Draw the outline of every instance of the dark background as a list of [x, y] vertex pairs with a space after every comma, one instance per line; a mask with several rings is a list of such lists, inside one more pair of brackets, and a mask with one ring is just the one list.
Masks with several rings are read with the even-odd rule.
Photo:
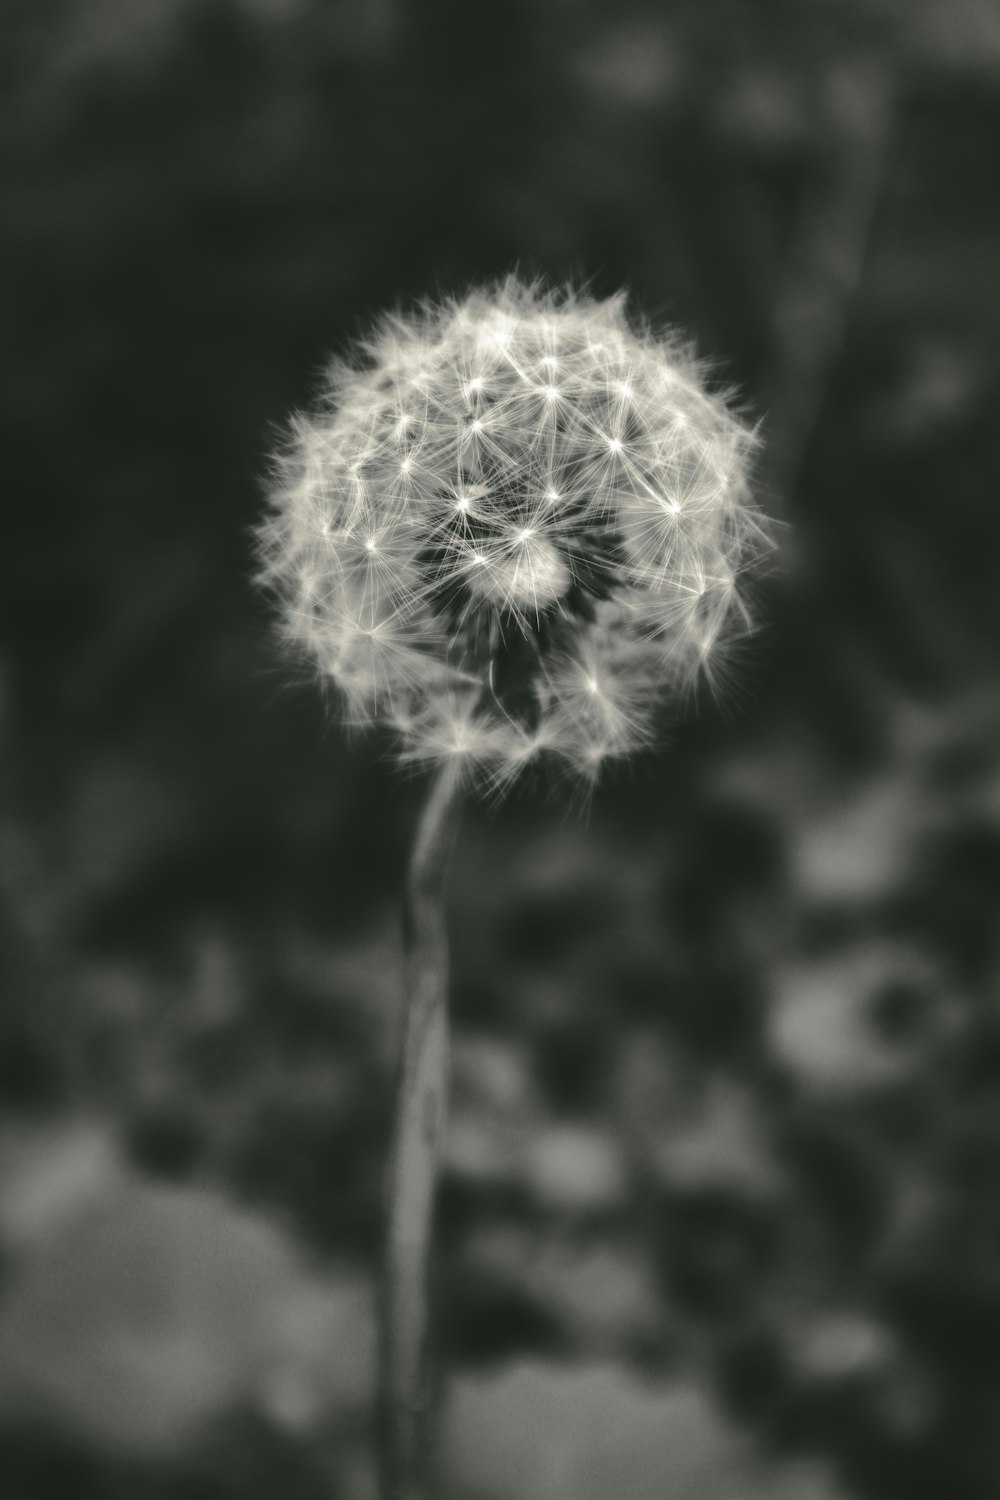
[[721, 689], [679, 709], [671, 746], [601, 786], [586, 810], [539, 787], [466, 815], [453, 883], [455, 1066], [452, 1143], [441, 1211], [441, 1357], [450, 1377], [444, 1448], [457, 1500], [784, 1496], [986, 1500], [1000, 1492], [1000, 591], [999, 587], [1000, 11], [988, 0], [776, 0], [294, 3], [289, 0], [3, 0], [0, 63], [0, 404], [5, 502], [0, 569], [0, 1461], [7, 1497], [370, 1496], [371, 1299], [399, 1010], [398, 888], [422, 788], [392, 771], [381, 741], [347, 742], [322, 694], [283, 664], [251, 576], [265, 462], [289, 410], [311, 398], [322, 363], [381, 309], [520, 269], [632, 292], [637, 308], [686, 329], [764, 424], [761, 503], [785, 522], [778, 561], [757, 589], [762, 626]]

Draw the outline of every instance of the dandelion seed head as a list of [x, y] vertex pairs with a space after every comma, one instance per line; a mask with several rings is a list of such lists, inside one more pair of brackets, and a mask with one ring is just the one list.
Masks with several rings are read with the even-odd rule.
[[269, 516], [259, 529], [261, 577], [281, 601], [283, 633], [339, 690], [352, 723], [392, 725], [404, 762], [459, 761], [478, 785], [499, 791], [539, 756], [555, 758], [573, 773], [592, 779], [599, 767], [653, 741], [659, 706], [715, 667], [728, 642], [751, 628], [743, 580], [770, 540], [748, 485], [755, 435], [705, 383], [703, 372], [680, 339], [629, 324], [622, 296], [599, 302], [568, 291], [556, 293], [512, 280], [380, 325], [356, 362], [335, 366], [317, 412], [296, 419], [276, 466]]

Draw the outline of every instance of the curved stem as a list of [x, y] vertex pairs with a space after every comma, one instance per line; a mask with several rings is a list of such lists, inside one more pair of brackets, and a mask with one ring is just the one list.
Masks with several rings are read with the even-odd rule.
[[834, 145], [826, 178], [808, 193], [795, 235], [784, 286], [773, 311], [769, 356], [762, 377], [762, 404], [771, 414], [762, 470], [771, 491], [772, 507], [792, 497], [823, 408], [848, 323], [851, 301], [858, 289], [893, 153], [903, 85], [901, 71], [890, 53], [856, 57], [839, 78], [840, 93], [851, 105]]
[[448, 956], [443, 892], [460, 806], [455, 770], [445, 767], [433, 785], [419, 823], [409, 866], [404, 917], [406, 960], [406, 1006], [403, 1049], [388, 1177], [387, 1236], [382, 1300], [380, 1398], [382, 1500], [424, 1500], [428, 1496], [432, 1401], [428, 1354], [429, 1276], [435, 1194], [446, 1123], [448, 1056], [447, 978]]

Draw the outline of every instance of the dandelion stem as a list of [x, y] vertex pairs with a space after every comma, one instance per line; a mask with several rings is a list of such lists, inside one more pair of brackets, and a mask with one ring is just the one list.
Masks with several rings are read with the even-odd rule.
[[405, 911], [406, 991], [404, 1035], [388, 1181], [387, 1236], [382, 1305], [380, 1395], [382, 1500], [425, 1500], [430, 1495], [429, 1482], [433, 1398], [428, 1346], [430, 1261], [435, 1193], [446, 1123], [448, 1052], [447, 978], [448, 956], [444, 903], [445, 881], [457, 825], [460, 802], [454, 769], [446, 766], [433, 784], [419, 822], [408, 871]]

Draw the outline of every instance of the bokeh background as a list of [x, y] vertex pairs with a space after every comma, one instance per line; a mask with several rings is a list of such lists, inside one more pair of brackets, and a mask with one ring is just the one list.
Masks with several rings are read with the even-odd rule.
[[454, 1500], [989, 1500], [1000, 1492], [1000, 423], [1000, 10], [992, 0], [522, 0], [142, 0], [4, 0], [0, 12], [0, 424], [4, 450], [0, 676], [0, 1464], [6, 1500], [372, 1498], [373, 1276], [400, 1007], [399, 883], [422, 788], [392, 771], [379, 741], [347, 742], [319, 692], [283, 664], [250, 577], [264, 463], [288, 410], [309, 400], [324, 361], [380, 310], [510, 270], [582, 278], [688, 330], [765, 425], [761, 502], [786, 523], [776, 564], [757, 591], [763, 625], [723, 689], [679, 710], [671, 745], [601, 787], [585, 811], [538, 788], [466, 815], [453, 878], [455, 1091], [438, 1265], [446, 1472]]

